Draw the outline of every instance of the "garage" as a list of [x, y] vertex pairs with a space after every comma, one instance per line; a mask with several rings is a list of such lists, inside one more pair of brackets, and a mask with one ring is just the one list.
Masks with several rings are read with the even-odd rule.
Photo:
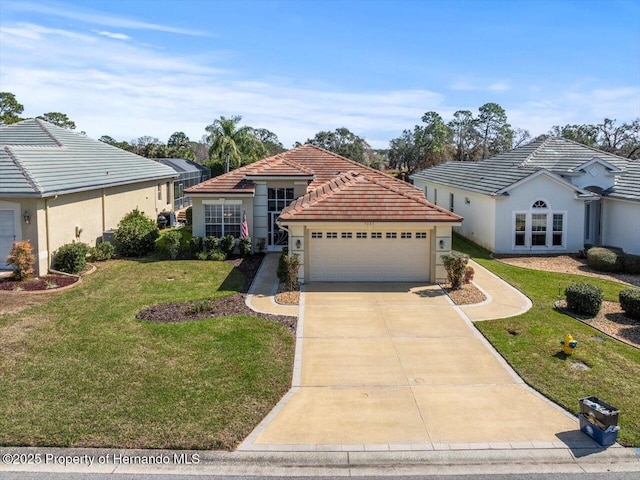
[[309, 230], [309, 281], [340, 282], [360, 281], [367, 282], [428, 282], [430, 269], [430, 231], [410, 229], [400, 227], [381, 230], [333, 229]]

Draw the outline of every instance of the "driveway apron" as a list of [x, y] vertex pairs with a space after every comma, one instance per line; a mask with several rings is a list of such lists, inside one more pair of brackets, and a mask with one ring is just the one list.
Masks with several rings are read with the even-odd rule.
[[439, 287], [404, 284], [316, 284], [306, 285], [300, 310], [302, 320], [297, 343], [297, 362], [292, 390], [242, 445], [241, 449], [290, 449], [295, 450], [331, 448], [354, 449], [444, 449], [470, 446], [521, 448], [562, 446], [568, 442], [582, 442], [590, 440], [580, 433], [575, 418], [530, 389], [513, 372], [475, 329], [462, 310], [454, 306]]

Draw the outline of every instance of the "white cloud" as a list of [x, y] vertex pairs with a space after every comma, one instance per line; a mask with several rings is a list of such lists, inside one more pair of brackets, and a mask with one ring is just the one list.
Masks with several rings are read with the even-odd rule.
[[208, 36], [207, 33], [195, 30], [174, 27], [135, 20], [120, 16], [111, 15], [86, 9], [82, 9], [77, 5], [71, 7], [67, 5], [53, 4], [47, 4], [36, 2], [3, 2], [3, 9], [32, 13], [44, 14], [50, 16], [55, 16], [79, 21], [97, 25], [137, 30], [150, 30], [192, 36]]
[[130, 40], [133, 38], [125, 34], [119, 33], [115, 33], [107, 31], [94, 30], [94, 32], [98, 34], [99, 35], [107, 37], [112, 39], [123, 40]]
[[450, 89], [460, 91], [476, 91], [499, 92], [509, 91], [511, 87], [509, 83], [505, 81], [499, 81], [488, 83], [484, 83], [480, 82], [476, 83], [472, 83], [466, 80], [460, 80], [453, 83], [450, 87]]

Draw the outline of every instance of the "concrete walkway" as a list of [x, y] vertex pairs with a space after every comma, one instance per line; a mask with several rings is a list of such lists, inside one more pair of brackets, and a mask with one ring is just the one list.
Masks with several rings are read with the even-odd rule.
[[[433, 285], [354, 283], [315, 283], [304, 286], [301, 297], [292, 388], [273, 410], [239, 447], [239, 451], [371, 451], [594, 448], [596, 443], [580, 432], [576, 418], [540, 395], [525, 384], [472, 325], [473, 321], [517, 315], [532, 307], [528, 298], [474, 262], [475, 284], [487, 294], [487, 300], [476, 306], [456, 307], [439, 287]], [[270, 262], [262, 265], [255, 292], [273, 292], [277, 256], [271, 254]], [[279, 313], [281, 308], [267, 295], [254, 294], [250, 303], [269, 313]]]
[[298, 306], [284, 305], [275, 303], [275, 296], [278, 286], [276, 271], [280, 253], [269, 253], [265, 257], [248, 292], [246, 299], [247, 306], [256, 312], [279, 315], [298, 316]]

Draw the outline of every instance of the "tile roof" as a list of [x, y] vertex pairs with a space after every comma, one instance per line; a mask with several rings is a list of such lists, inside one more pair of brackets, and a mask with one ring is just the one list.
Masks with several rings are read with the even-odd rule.
[[304, 196], [298, 198], [282, 211], [279, 218], [280, 221], [365, 221], [388, 222], [460, 222], [463, 218], [428, 202], [425, 198], [407, 194], [400, 186], [400, 181], [395, 185], [376, 176], [354, 171], [348, 171], [337, 176], [312, 190]]
[[[573, 141], [560, 138], [547, 138], [549, 139], [535, 141], [523, 146], [478, 162], [448, 162], [412, 175], [411, 179], [418, 179], [475, 192], [491, 195], [536, 172], [542, 168], [558, 175], [567, 177], [574, 173], [578, 167], [595, 158], [602, 159], [624, 172], [638, 162], [582, 145]], [[607, 195], [612, 197], [636, 199], [640, 196], [640, 184], [635, 176], [624, 174], [617, 179], [616, 187]]]
[[29, 119], [15, 124], [0, 126], [0, 196], [21, 196], [44, 197], [73, 192], [153, 180], [176, 178], [178, 174], [170, 168], [159, 163], [59, 127], [38, 119]]
[[254, 193], [254, 183], [249, 179], [253, 176], [313, 176], [308, 188], [309, 191], [343, 173], [350, 171], [360, 172], [377, 178], [384, 183], [394, 184], [406, 194], [424, 198], [421, 191], [410, 184], [396, 179], [378, 171], [316, 146], [307, 144], [261, 160], [216, 177], [186, 190], [185, 193], [219, 194], [224, 193]]

